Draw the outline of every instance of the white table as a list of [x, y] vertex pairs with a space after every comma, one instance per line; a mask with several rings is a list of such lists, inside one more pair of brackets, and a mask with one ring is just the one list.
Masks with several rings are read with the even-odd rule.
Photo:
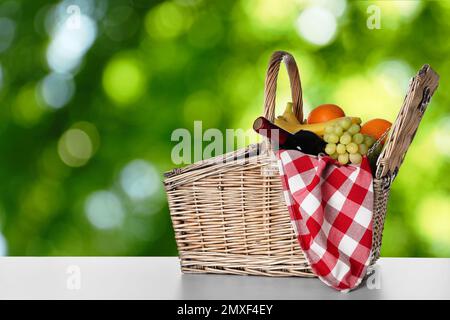
[[[377, 281], [371, 282], [373, 288], [369, 289], [366, 284], [354, 291], [346, 294], [339, 293], [327, 287], [317, 279], [295, 278], [277, 278], [250, 276], [206, 275], [181, 274], [177, 257], [6, 257], [0, 259], [0, 299], [450, 299], [450, 259], [412, 258], [382, 258], [377, 264]], [[375, 287], [379, 283], [379, 290]]]

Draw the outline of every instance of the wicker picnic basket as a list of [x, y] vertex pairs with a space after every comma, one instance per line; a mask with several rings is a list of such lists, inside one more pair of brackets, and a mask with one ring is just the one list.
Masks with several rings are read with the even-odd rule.
[[[236, 151], [167, 172], [164, 181], [181, 264], [182, 271], [190, 273], [247, 274], [273, 276], [314, 276], [296, 239], [284, 199], [276, 161], [266, 140], [259, 144], [254, 144]], [[438, 85], [438, 76], [428, 65], [424, 65], [411, 82], [401, 110], [388, 136], [383, 150], [378, 159], [374, 182], [374, 212], [372, 264], [379, 258], [383, 229], [391, 183], [396, 176], [428, 103]], [[272, 56], [269, 63], [265, 84], [264, 116], [273, 122], [275, 114], [275, 97], [280, 63], [284, 62], [289, 75], [294, 112], [299, 120], [303, 120], [301, 83], [296, 63], [293, 57], [287, 52], [277, 51]]]

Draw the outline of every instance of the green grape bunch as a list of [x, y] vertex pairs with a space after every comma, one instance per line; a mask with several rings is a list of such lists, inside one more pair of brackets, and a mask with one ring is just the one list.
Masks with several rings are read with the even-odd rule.
[[352, 123], [350, 118], [345, 118], [337, 122], [329, 125], [325, 127], [324, 139], [327, 144], [324, 151], [332, 158], [337, 160], [340, 163], [344, 165], [348, 163], [356, 164], [360, 164], [362, 160], [362, 156], [366, 155], [370, 147], [375, 143], [375, 139], [368, 135], [364, 135], [360, 133], [360, 125]]

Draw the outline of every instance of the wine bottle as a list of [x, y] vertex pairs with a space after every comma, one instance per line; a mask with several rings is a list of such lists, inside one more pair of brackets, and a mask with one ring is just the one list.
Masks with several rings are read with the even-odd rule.
[[281, 149], [289, 149], [298, 150], [306, 154], [317, 155], [323, 152], [326, 144], [324, 140], [311, 131], [301, 130], [293, 134], [290, 133], [272, 123], [264, 117], [259, 117], [254, 122], [253, 127], [255, 131], [271, 140], [272, 145], [277, 145]]

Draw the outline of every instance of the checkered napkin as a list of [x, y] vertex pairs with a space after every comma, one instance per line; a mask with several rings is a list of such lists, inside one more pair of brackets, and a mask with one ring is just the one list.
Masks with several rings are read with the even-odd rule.
[[361, 165], [342, 165], [328, 156], [322, 156], [314, 157], [295, 150], [282, 150], [278, 151], [279, 167], [285, 198], [290, 214], [292, 223], [299, 242], [314, 273], [325, 283], [340, 291], [345, 292], [357, 287], [365, 276], [367, 268], [370, 262], [372, 242], [373, 180], [368, 159], [364, 157]]

